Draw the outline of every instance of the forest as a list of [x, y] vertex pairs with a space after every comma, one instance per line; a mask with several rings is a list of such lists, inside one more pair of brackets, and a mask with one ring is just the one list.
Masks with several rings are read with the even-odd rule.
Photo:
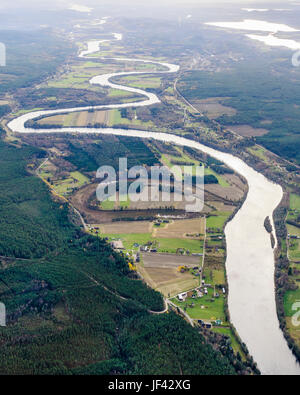
[[46, 186], [27, 170], [44, 157], [44, 151], [28, 146], [17, 148], [0, 142], [1, 236], [0, 300], [7, 306], [8, 326], [0, 329], [1, 352], [0, 363], [0, 374], [102, 374], [106, 373], [145, 374], [235, 374], [245, 370], [245, 366], [235, 358], [229, 346], [223, 350], [223, 354], [214, 350], [197, 331], [174, 313], [159, 315], [150, 314], [149, 310], [159, 311], [163, 309], [162, 296], [139, 280], [129, 270], [126, 258], [112, 250], [104, 240], [86, 234], [70, 222], [70, 211], [66, 205], [52, 200]]
[[255, 128], [265, 128], [269, 133], [255, 139], [256, 141], [275, 153], [299, 164], [300, 160], [299, 120], [300, 112], [300, 74], [288, 72], [287, 67], [282, 66], [279, 70], [273, 72], [269, 70], [270, 65], [259, 62], [255, 64], [247, 62], [238, 64], [235, 68], [218, 72], [194, 71], [185, 73], [181, 79], [178, 88], [185, 97], [192, 101], [215, 97], [220, 98], [220, 103], [237, 110], [236, 116], [223, 115], [216, 119], [221, 125], [229, 127], [233, 125], [249, 125]]
[[117, 171], [119, 164], [119, 158], [127, 158], [128, 164], [128, 168], [138, 165], [145, 165], [152, 166], [158, 162], [158, 159], [150, 149], [145, 141], [127, 137], [118, 138], [113, 136], [110, 136], [106, 138], [99, 138], [98, 141], [91, 144], [80, 144], [79, 141], [75, 142], [70, 142], [69, 147], [70, 155], [64, 158], [74, 165], [80, 170], [87, 171], [96, 171], [100, 166], [105, 165], [113, 166]]
[[4, 94], [8, 92], [14, 93], [19, 88], [29, 87], [36, 83], [40, 82], [56, 72], [57, 67], [63, 62], [76, 50], [73, 44], [63, 38], [59, 37], [49, 29], [42, 29], [39, 31], [26, 31], [0, 30], [0, 41], [6, 45], [6, 67], [1, 67], [0, 74], [0, 95]]

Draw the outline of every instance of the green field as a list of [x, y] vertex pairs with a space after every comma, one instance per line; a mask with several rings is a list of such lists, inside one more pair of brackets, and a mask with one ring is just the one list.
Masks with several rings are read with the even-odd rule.
[[42, 110], [45, 108], [32, 108], [34, 109], [24, 110], [19, 110], [18, 112], [11, 114], [11, 115], [15, 117], [28, 113]]
[[290, 207], [287, 220], [289, 221], [293, 221], [294, 222], [299, 223], [299, 219], [298, 218], [300, 215], [300, 196], [292, 193], [290, 195]]
[[89, 83], [89, 81], [92, 76], [92, 74], [78, 74], [76, 71], [63, 75], [60, 79], [56, 80], [52, 80], [48, 82], [48, 87], [57, 88], [66, 88], [70, 87], [78, 89], [91, 89], [92, 87]]
[[[290, 195], [290, 209], [288, 213], [287, 221], [291, 221], [293, 223], [300, 225], [299, 219], [300, 213], [300, 196], [292, 193]], [[289, 249], [288, 251], [290, 261], [300, 261], [300, 239], [294, 239], [290, 238], [289, 241]], [[289, 235], [296, 236], [300, 237], [300, 227], [291, 225], [292, 224], [287, 224], [287, 228]]]
[[300, 236], [300, 228], [289, 224], [287, 226], [288, 232], [291, 236], [292, 235]]
[[256, 146], [255, 147], [251, 147], [247, 149], [250, 153], [262, 160], [266, 162], [267, 160], [266, 154], [266, 150], [262, 147]]
[[[192, 253], [203, 253], [203, 241], [186, 239], [172, 238], [153, 238], [150, 233], [138, 234], [101, 234], [102, 237], [107, 237], [111, 240], [112, 239], [122, 239], [125, 249], [135, 249], [134, 244], [144, 245], [148, 243], [148, 242], [152, 242], [154, 247], [160, 252], [172, 253], [176, 253], [178, 248], [188, 250]], [[130, 228], [130, 221], [128, 225]]]
[[208, 267], [207, 267], [205, 268], [204, 269], [204, 273], [206, 277], [206, 281], [213, 285], [218, 285], [225, 284], [225, 276], [224, 269], [216, 270], [212, 270]]
[[[185, 302], [179, 302], [177, 298], [172, 299], [172, 301], [183, 309], [186, 308], [186, 313], [193, 319], [213, 320], [220, 319], [224, 322], [225, 320], [224, 305], [225, 307], [225, 299], [222, 295], [219, 298], [213, 299], [213, 289], [208, 288], [208, 295], [201, 298], [187, 298]], [[194, 303], [194, 307], [190, 307], [192, 303]]]
[[[71, 71], [63, 74], [59, 77], [57, 79], [53, 79], [47, 82], [47, 86], [51, 88], [69, 88], [90, 90], [94, 91], [98, 91], [102, 89], [99, 86], [90, 84], [90, 79], [95, 76], [100, 74], [104, 74], [112, 71], [107, 65], [103, 65], [100, 63], [90, 61], [74, 66], [72, 66]], [[134, 96], [131, 92], [127, 92], [115, 89], [109, 89], [108, 97], [129, 97]]]
[[[289, 258], [292, 260], [300, 260], [300, 239], [291, 239], [290, 237], [289, 242]], [[292, 225], [287, 224], [287, 229], [289, 234], [291, 235], [300, 237], [300, 228], [297, 227]]]
[[[189, 163], [190, 165], [199, 166], [200, 162], [192, 158], [181, 150], [178, 146], [176, 149], [180, 155], [180, 156], [169, 155], [163, 154], [161, 158], [163, 162], [166, 166], [170, 167], [174, 166], [172, 162], [176, 162], [174, 163], [180, 162], [178, 163], [183, 162], [183, 166], [178, 165], [180, 166], [183, 172], [183, 168], [184, 164]], [[223, 187], [230, 187], [229, 183], [225, 180], [225, 178], [218, 174], [213, 170], [209, 167], [202, 163], [202, 166], [204, 166], [204, 174], [207, 175], [214, 175], [218, 180], [219, 185]], [[195, 174], [195, 170], [193, 168], [193, 174]]]
[[109, 92], [108, 97], [121, 97], [136, 96], [136, 95], [130, 92], [125, 91], [117, 89], [110, 89]]
[[56, 79], [52, 79], [47, 82], [47, 87], [60, 88], [66, 88], [66, 87], [78, 89], [84, 89], [95, 90], [100, 88], [89, 84], [89, 80], [93, 77], [103, 72], [104, 73], [106, 69], [104, 68], [107, 67], [100, 64], [101, 63], [93, 62], [84, 62], [86, 63], [81, 63], [77, 65], [72, 66], [70, 71], [63, 74]]
[[299, 210], [300, 212], [300, 196], [292, 193], [290, 196], [290, 209], [295, 210]]
[[153, 122], [149, 121], [147, 122], [143, 122], [138, 119], [133, 118], [135, 119], [122, 118], [120, 110], [115, 109], [117, 110], [113, 110], [109, 111], [109, 117], [108, 126], [119, 125], [119, 124], [130, 125], [135, 125], [145, 127], [145, 128], [154, 126]]
[[205, 175], [214, 175], [218, 180], [219, 185], [223, 187], [229, 187], [230, 185], [225, 179], [225, 178], [221, 176], [214, 171], [210, 168], [206, 166], [205, 167]]
[[106, 200], [101, 202], [100, 206], [102, 210], [106, 210], [110, 211], [114, 209], [115, 205], [115, 202], [114, 201]]
[[239, 352], [242, 356], [243, 354], [243, 353], [239, 344], [230, 327], [214, 327], [212, 330], [215, 332], [229, 337], [231, 341], [231, 345], [235, 353]]
[[[134, 250], [138, 250], [134, 246], [135, 243], [142, 245], [146, 244], [147, 242], [152, 240], [152, 236], [148, 233], [143, 234], [141, 233], [137, 234], [134, 233], [130, 234], [101, 234], [101, 237], [107, 237], [110, 241], [114, 239], [121, 239], [123, 242], [125, 249], [130, 250], [128, 249]], [[130, 222], [129, 225], [130, 227]]]
[[186, 250], [188, 250], [192, 253], [202, 253], [203, 251], [203, 241], [190, 239], [167, 238], [166, 238], [161, 238], [157, 239], [159, 244], [158, 249], [159, 252], [177, 253], [176, 252], [178, 248], [182, 248]]
[[[124, 209], [129, 208], [131, 203], [131, 199], [130, 201], [129, 195], [121, 195], [120, 193], [119, 200], [122, 200], [120, 201], [119, 202], [119, 206]], [[126, 197], [126, 200], [123, 201], [123, 198]]]
[[294, 304], [295, 303], [300, 301], [300, 288], [296, 289], [298, 290], [292, 291], [287, 291], [285, 294], [284, 299], [284, 303], [285, 315], [288, 317], [290, 317], [294, 315], [296, 311], [297, 310], [293, 310], [292, 308]]
[[[64, 179], [54, 183], [53, 186], [55, 190], [58, 194], [65, 195], [72, 193], [75, 188], [79, 188], [89, 183], [89, 179], [81, 173], [77, 171], [73, 172], [71, 172], [69, 177], [66, 179]], [[49, 173], [48, 176], [49, 178]]]
[[149, 88], [156, 89], [160, 87], [161, 83], [161, 79], [158, 77], [138, 76], [129, 76], [121, 78], [121, 83], [127, 84], [125, 85], [138, 88], [143, 89]]
[[43, 168], [41, 168], [39, 172], [39, 174], [42, 178], [48, 180], [46, 179], [51, 179], [53, 177], [53, 173], [52, 173], [48, 170], [43, 170]]
[[226, 221], [230, 215], [232, 213], [228, 212], [217, 212], [207, 218], [207, 228], [218, 228], [222, 229]]
[[100, 206], [102, 210], [106, 210], [110, 211], [115, 209], [119, 209], [121, 208], [126, 209], [130, 208], [131, 201], [130, 201], [129, 196], [128, 194], [125, 201], [118, 201], [116, 196], [114, 193], [113, 200], [114, 201], [106, 200], [101, 202]]

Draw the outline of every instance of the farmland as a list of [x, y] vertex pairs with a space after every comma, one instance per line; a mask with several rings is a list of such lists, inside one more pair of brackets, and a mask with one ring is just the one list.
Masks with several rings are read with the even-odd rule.
[[75, 188], [79, 188], [85, 185], [89, 182], [89, 179], [79, 172], [71, 172], [69, 178], [64, 179], [59, 182], [55, 183], [54, 184], [53, 186], [57, 193], [64, 195], [66, 195], [73, 192]]
[[138, 265], [138, 270], [148, 284], [153, 288], [161, 292], [166, 297], [172, 296], [177, 294], [183, 290], [187, 290], [196, 287], [199, 283], [199, 279], [192, 274], [192, 270], [187, 271], [181, 274], [177, 267], [186, 266], [190, 268], [199, 265], [200, 258], [196, 256], [177, 255], [171, 254], [149, 253], [142, 253], [142, 263]]
[[101, 233], [101, 237], [107, 237], [111, 240], [114, 239], [119, 239], [123, 241], [126, 249], [134, 249], [134, 244], [144, 245], [148, 244], [156, 248], [158, 252], [171, 253], [176, 253], [178, 249], [188, 250], [191, 253], [201, 253], [203, 250], [203, 242], [196, 240], [184, 238], [173, 238], [153, 237], [151, 233], [122, 233], [124, 234], [116, 233], [111, 234], [107, 233]]
[[109, 112], [103, 111], [98, 111], [92, 112], [84, 111], [82, 112], [78, 112], [66, 114], [58, 115], [50, 117], [44, 118], [38, 121], [38, 124], [43, 125], [61, 125], [67, 127], [76, 126], [80, 127], [81, 126], [85, 126], [90, 124], [99, 123], [104, 124], [108, 121]]
[[[293, 261], [300, 262], [300, 228], [287, 224], [287, 229], [290, 235], [289, 240], [289, 257], [291, 261]], [[291, 237], [295, 237], [295, 236], [299, 238], [298, 239], [294, 239]]]
[[[128, 262], [132, 262], [147, 284], [167, 297], [176, 295], [180, 292], [200, 286], [199, 268], [203, 269], [202, 276], [215, 285], [225, 284], [223, 225], [238, 204], [247, 189], [231, 170], [208, 157], [195, 157], [194, 153], [167, 144], [110, 136], [55, 136], [24, 136], [24, 142], [46, 149], [49, 160], [40, 169], [40, 175], [58, 194], [64, 197], [79, 210], [91, 230], [87, 237], [96, 236], [79, 246], [84, 252], [91, 247], [90, 240], [101, 241], [113, 257], [118, 256], [126, 262], [126, 274], [134, 279], [135, 271], [128, 273]], [[117, 170], [119, 157], [128, 157], [128, 166], [137, 165], [151, 166], [158, 163], [167, 165], [178, 164], [182, 167], [186, 163], [205, 166], [205, 206], [202, 215], [187, 215], [182, 206], [171, 203], [172, 207], [163, 207], [160, 200], [152, 206], [147, 202], [119, 202], [117, 193], [115, 202], [105, 201], [99, 204], [95, 197], [97, 167], [110, 164]], [[49, 125], [110, 127], [124, 126], [174, 132], [180, 134], [189, 133], [194, 125], [186, 106], [176, 98], [171, 111], [168, 100], [160, 106], [124, 110], [90, 111], [59, 115], [38, 120], [37, 124], [44, 128]], [[90, 61], [76, 61], [39, 86], [51, 106], [60, 106], [63, 100], [68, 101], [69, 105], [99, 104], [110, 99], [109, 103], [141, 99], [121, 91], [91, 86], [88, 80], [93, 76], [122, 69], [132, 70], [132, 65], [109, 62], [98, 62], [96, 57]], [[128, 282], [109, 277], [110, 272], [102, 279], [102, 272], [93, 269], [94, 262], [91, 258], [91, 265], [85, 264], [86, 273], [82, 273], [75, 263], [79, 287], [98, 287], [98, 283], [105, 283], [104, 287], [115, 290], [121, 297], [132, 300], [136, 297], [141, 309], [145, 302], [149, 308], [157, 308], [161, 302], [161, 295], [155, 292], [149, 296], [150, 288], [143, 291], [137, 281]], [[204, 306], [187, 306], [186, 311], [192, 319], [203, 312], [206, 319], [215, 317], [225, 321], [225, 298], [223, 294], [213, 302], [210, 288], [208, 298], [203, 300]], [[122, 77], [118, 81], [133, 86], [159, 91], [173, 100], [172, 80], [166, 82], [161, 78], [148, 76], [144, 77]], [[53, 316], [65, 325], [69, 325], [73, 319], [60, 299], [53, 311]], [[121, 240], [125, 249], [119, 254], [112, 252], [107, 243]], [[104, 299], [115, 298], [116, 294], [106, 294], [103, 287]], [[142, 64], [137, 69], [151, 69], [149, 65]], [[93, 248], [102, 254], [102, 248], [96, 244]], [[51, 266], [50, 277], [58, 269]], [[41, 324], [37, 321], [32, 321], [32, 328]], [[141, 262], [134, 262], [139, 251]], [[114, 311], [118, 312], [124, 307], [117, 305]], [[99, 302], [103, 295], [93, 295]], [[91, 338], [87, 339], [92, 344], [99, 344]], [[70, 244], [78, 242], [70, 237]], [[71, 288], [68, 282], [61, 285]], [[131, 285], [136, 282], [137, 290]], [[106, 46], [105, 53], [111, 53]], [[97, 312], [102, 311], [97, 304]], [[106, 304], [103, 309], [108, 310]]]
[[139, 233], [145, 234], [149, 233], [152, 229], [153, 225], [151, 222], [143, 221], [135, 221], [131, 223], [129, 227], [127, 222], [116, 222], [101, 224], [91, 225], [94, 227], [98, 227], [100, 228], [102, 233], [105, 234], [114, 234], [121, 233], [126, 234], [124, 233], [131, 234], [141, 234]]
[[[134, 256], [145, 247], [156, 252], [141, 252], [140, 264], [135, 262], [138, 271], [149, 285], [168, 297], [199, 286], [200, 277], [193, 270], [194, 266], [201, 267], [204, 262], [203, 277], [212, 284], [226, 284], [224, 261], [225, 252], [224, 247], [223, 228], [226, 221], [233, 211], [237, 201], [244, 193], [245, 187], [241, 180], [233, 174], [217, 174], [219, 164], [204, 158], [194, 157], [193, 153], [167, 144], [148, 141], [141, 149], [135, 150], [135, 157], [131, 159], [131, 163], [155, 163], [160, 162], [169, 166], [175, 163], [182, 165], [189, 163], [195, 166], [200, 163], [205, 166], [206, 175], [215, 177], [217, 184], [206, 184], [205, 198], [206, 204], [202, 215], [188, 218], [183, 210], [181, 219], [172, 219], [172, 215], [178, 216], [180, 206], [174, 204], [173, 211], [166, 211], [160, 220], [158, 214], [163, 206], [163, 202], [131, 202], [128, 198], [123, 202], [119, 201], [117, 191], [115, 201], [96, 202], [95, 198], [91, 199], [97, 184], [90, 183], [71, 193], [71, 200], [89, 222], [92, 234], [104, 238], [109, 242], [120, 240], [124, 247], [123, 253], [129, 255], [134, 261]], [[62, 139], [51, 152], [62, 155], [63, 163], [68, 160], [76, 170], [69, 171], [69, 175], [77, 171], [89, 180], [92, 174], [86, 171], [93, 169], [87, 164], [100, 158], [98, 147], [107, 147], [101, 153], [107, 156], [112, 142], [119, 152], [133, 151], [133, 139], [109, 137], [97, 137], [97, 140], [83, 141], [78, 144], [75, 140], [66, 145]], [[187, 308], [187, 313], [194, 319], [200, 310], [205, 312], [204, 318], [214, 317], [217, 313], [223, 321], [225, 312], [224, 297], [220, 297], [215, 303], [207, 303], [205, 307]], [[56, 187], [55, 177], [59, 174], [60, 162], [54, 161], [58, 167], [48, 163], [48, 177]], [[189, 267], [183, 273], [178, 270], [179, 266]], [[204, 242], [205, 238], [206, 248], [205, 258], [201, 256], [204, 252]], [[108, 122], [111, 117], [111, 113], [104, 116]], [[119, 156], [116, 151], [110, 158]], [[62, 188], [66, 187], [65, 183], [60, 181]], [[142, 220], [142, 216], [153, 218]]]
[[[300, 293], [300, 289], [298, 285], [298, 289], [294, 291], [287, 291], [284, 296], [284, 306], [286, 318], [287, 326], [287, 328], [293, 339], [298, 343], [300, 340], [300, 331], [299, 327], [292, 322], [292, 318], [299, 309]], [[298, 273], [297, 277], [299, 282], [300, 278], [299, 274]]]
[[[131, 256], [144, 246], [157, 252], [141, 253], [141, 262], [136, 267], [148, 284], [165, 295], [174, 295], [199, 285], [199, 277], [190, 269], [182, 274], [178, 269], [179, 265], [190, 267], [189, 261], [200, 268], [203, 258], [191, 254], [203, 254], [206, 237], [206, 255], [204, 260], [203, 275], [213, 284], [225, 284], [223, 225], [246, 191], [245, 186], [232, 172], [210, 158], [199, 157], [193, 152], [166, 144], [153, 142], [134, 142], [130, 139], [110, 137], [96, 138], [72, 139], [67, 142], [62, 138], [52, 141], [52, 153], [47, 176], [53, 187], [58, 193], [67, 197], [82, 214], [91, 227], [91, 233], [105, 239], [109, 242], [121, 239], [125, 249], [124, 254]], [[175, 164], [182, 167], [187, 164], [205, 166], [205, 203], [203, 215], [193, 218], [186, 217], [180, 210], [184, 210], [183, 206], [171, 200], [172, 210], [163, 213], [169, 219], [165, 222], [157, 221], [158, 213], [162, 212], [163, 202], [130, 202], [127, 197], [126, 202], [119, 202], [117, 192], [115, 202], [105, 201], [100, 204], [96, 201], [94, 192], [97, 185], [94, 180], [96, 170], [101, 164], [117, 166], [115, 158], [127, 156], [130, 166], [137, 164], [150, 165], [157, 163], [165, 164], [169, 167]], [[158, 77], [151, 76], [131, 76], [116, 78], [115, 82], [143, 89], [162, 90], [167, 104], [173, 106], [173, 111], [163, 105], [148, 108], [136, 108], [121, 110], [86, 111], [75, 113], [58, 115], [38, 120], [37, 124], [44, 128], [48, 125], [104, 127], [116, 127], [121, 126], [161, 131], [170, 131], [181, 134], [186, 127], [194, 126], [187, 107], [175, 97], [171, 84]], [[58, 90], [86, 91], [89, 96], [82, 96], [83, 100], [91, 100], [91, 104], [101, 104], [103, 100], [140, 100], [129, 93], [90, 85], [89, 80], [95, 75], [122, 70], [132, 70], [155, 69], [155, 67], [144, 64], [118, 64], [108, 61], [99, 61], [100, 53], [92, 57], [91, 61], [78, 61], [49, 81], [40, 88], [49, 90], [48, 100], [55, 102], [55, 98], [59, 98]], [[218, 316], [224, 321], [224, 296], [214, 302], [207, 302], [205, 307], [187, 308], [188, 313], [193, 319], [199, 312], [205, 312], [207, 318]], [[106, 55], [112, 54], [114, 49], [105, 44], [103, 50]], [[213, 110], [220, 111], [233, 111], [228, 107], [220, 105]], [[39, 146], [49, 147], [49, 142], [40, 137]], [[124, 221], [124, 219], [135, 219], [149, 216], [153, 219]], [[184, 215], [181, 219], [171, 219], [172, 215]], [[61, 169], [67, 165], [67, 174], [63, 174]], [[119, 51], [123, 51], [120, 46], [114, 46]]]
[[55, 192], [60, 195], [65, 196], [71, 195], [74, 191], [88, 184], [90, 179], [78, 171], [68, 172], [70, 173], [66, 172], [60, 177], [55, 178], [53, 174], [56, 170], [56, 168], [51, 162], [47, 162], [39, 169], [39, 173], [40, 177], [50, 183]]
[[[45, 125], [58, 125], [66, 127], [73, 127], [96, 126], [109, 127], [119, 125], [127, 125], [141, 127], [146, 129], [155, 125], [150, 121], [146, 122], [142, 122], [134, 113], [130, 118], [122, 117], [121, 111], [116, 109], [117, 110], [104, 110], [84, 111], [65, 114], [48, 117], [46, 117], [38, 121], [37, 124], [42, 126]], [[111, 97], [115, 97], [115, 95], [111, 95]]]
[[[164, 360], [169, 373], [192, 372], [201, 372], [199, 354], [203, 353], [201, 362], [206, 364], [204, 373], [222, 371], [235, 372], [232, 363], [206, 343], [201, 335], [173, 313], [166, 315], [151, 315], [147, 309], [161, 310], [163, 306], [161, 295], [147, 287], [142, 282], [130, 277], [127, 262], [122, 256], [116, 253], [102, 240], [85, 234], [70, 222], [67, 206], [53, 201], [42, 181], [25, 171], [29, 163], [38, 163], [45, 153], [32, 147], [15, 148], [0, 142], [1, 169], [0, 185], [5, 202], [1, 207], [1, 232], [6, 235], [1, 238], [1, 299], [7, 308], [7, 327], [1, 329], [1, 374], [53, 375], [88, 374], [93, 370], [97, 374], [108, 374], [114, 372], [145, 374], [143, 366], [146, 360], [149, 374], [162, 371], [158, 361]], [[139, 328], [139, 334], [147, 336], [144, 324], [155, 336], [152, 341], [156, 343], [155, 359], [143, 352], [149, 344], [149, 340], [134, 337], [133, 333]], [[188, 365], [183, 370], [172, 366], [172, 357], [166, 361], [165, 350], [178, 354], [176, 360]], [[117, 332], [130, 348], [125, 353], [119, 350], [120, 343]], [[179, 339], [172, 341], [172, 350], [164, 335], [165, 331]], [[180, 357], [183, 347], [189, 354]], [[189, 357], [191, 349], [196, 350], [195, 356]], [[13, 190], [19, 198], [17, 203], [14, 198]], [[123, 299], [115, 295], [111, 290], [115, 290]], [[185, 344], [189, 339], [193, 339], [192, 344]], [[133, 354], [135, 361], [133, 366], [131, 359]], [[163, 344], [164, 352], [158, 351]]]
[[196, 239], [200, 237], [205, 235], [205, 222], [203, 217], [193, 219], [173, 220], [168, 220], [168, 223], [153, 222], [147, 221], [130, 221], [130, 226], [125, 222], [116, 222], [94, 225], [95, 226], [99, 226], [103, 233], [116, 233], [115, 231], [120, 230], [127, 231], [123, 233], [147, 233], [141, 230], [146, 230], [154, 236], [158, 238], [181, 239], [179, 238], [190, 239]]
[[266, 150], [262, 147], [250, 147], [252, 148], [248, 148], [248, 151], [255, 156], [264, 161], [267, 161], [266, 152]]
[[288, 222], [287, 226], [288, 234], [289, 234], [288, 239], [288, 249], [289, 259], [293, 262], [300, 262], [300, 219], [299, 221], [300, 215], [300, 197], [296, 194], [291, 193], [290, 196], [290, 204], [288, 212], [287, 222]]
[[283, 250], [286, 249], [289, 261], [288, 276], [290, 281], [293, 282], [293, 289], [290, 289], [285, 292], [283, 300], [286, 327], [289, 334], [298, 345], [300, 341], [300, 329], [291, 321], [298, 308], [298, 303], [300, 300], [300, 266], [299, 268], [300, 260], [300, 199], [299, 194], [291, 193], [289, 197], [289, 206], [287, 218], [287, 231], [288, 233], [286, 243], [283, 242]]
[[292, 193], [290, 196], [290, 208], [291, 210], [295, 210], [300, 211], [300, 196]]
[[268, 130], [263, 128], [254, 128], [248, 125], [244, 125], [234, 126], [232, 125], [228, 127], [228, 128], [238, 134], [245, 137], [253, 137], [262, 136], [268, 133]]
[[[77, 60], [70, 67], [70, 68], [63, 72], [58, 76], [53, 79], [48, 81], [45, 87], [54, 88], [67, 88], [95, 90], [103, 90], [103, 88], [89, 83], [90, 79], [96, 75], [116, 72], [121, 69], [129, 72], [133, 70], [144, 70], [144, 66], [138, 63], [132, 66], [132, 62], [122, 64], [122, 62], [115, 63], [111, 63], [107, 60], [102, 62], [96, 61]], [[123, 77], [124, 80], [137, 87], [135, 84], [142, 85], [147, 88], [147, 80], [149, 87], [159, 87], [160, 83], [160, 78], [146, 76], [145, 79], [133, 77]], [[131, 92], [127, 92], [111, 89], [111, 91], [119, 91], [114, 95], [121, 95], [132, 96]], [[153, 65], [151, 67], [154, 71], [157, 66]]]
[[158, 89], [161, 85], [161, 78], [159, 77], [155, 77], [147, 75], [143, 76], [128, 76], [115, 79], [114, 81], [123, 85], [134, 87], [142, 89]]
[[225, 223], [231, 213], [229, 212], [218, 212], [215, 214], [212, 213], [207, 219], [207, 228], [218, 229], [222, 230]]
[[223, 322], [226, 321], [224, 312], [225, 298], [223, 295], [218, 298], [213, 297], [214, 292], [212, 288], [208, 290], [208, 295], [204, 296], [199, 299], [195, 299], [189, 298], [184, 302], [180, 302], [175, 298], [171, 300], [185, 310], [190, 317], [194, 319], [200, 319], [204, 320], [213, 321], [219, 319]]
[[[225, 178], [219, 175], [210, 167], [205, 165], [203, 162], [196, 160], [192, 157], [183, 151], [183, 149], [176, 147], [176, 151], [173, 155], [167, 154], [163, 154], [161, 159], [164, 164], [169, 167], [172, 167], [172, 165], [179, 165], [183, 172], [183, 168], [185, 165], [198, 166], [205, 166], [204, 173], [206, 175], [213, 175], [217, 179], [219, 184], [224, 187], [229, 186], [229, 185]], [[195, 171], [194, 169], [194, 173], [195, 175]]]
[[[271, 60], [265, 53], [261, 53], [257, 60], [249, 59], [238, 62], [228, 68], [221, 66], [217, 73], [210, 70], [193, 70], [184, 74], [178, 84], [178, 88], [183, 95], [193, 103], [204, 99], [222, 98], [217, 103], [235, 109], [235, 114], [225, 113], [215, 119], [222, 125], [231, 128], [232, 125], [236, 131], [242, 135], [255, 135], [258, 142], [279, 155], [287, 158], [299, 164], [299, 139], [297, 139], [297, 121], [299, 117], [299, 74], [295, 75], [290, 70], [282, 66], [278, 58]], [[277, 63], [276, 72], [269, 73], [269, 62]], [[279, 99], [283, 93], [286, 97], [285, 106]], [[274, 91], [274, 96], [270, 100], [269, 91]], [[245, 125], [253, 127], [245, 129]]]
[[232, 116], [236, 114], [236, 110], [235, 109], [225, 105], [221, 104], [222, 100], [224, 100], [224, 98], [220, 97], [214, 97], [216, 98], [211, 98], [199, 100], [194, 100], [193, 104], [201, 113], [205, 114], [208, 118], [212, 119], [216, 119], [223, 115], [225, 115]]
[[[135, 253], [145, 246], [150, 250], [155, 250], [155, 252], [142, 253], [141, 258], [141, 262], [137, 264], [137, 270], [151, 287], [161, 292], [166, 296], [171, 295], [175, 295], [179, 292], [195, 287], [199, 284], [199, 279], [192, 272], [192, 267], [200, 265], [202, 260], [201, 254], [203, 253], [203, 239], [205, 232], [205, 222], [203, 218], [170, 221], [166, 223], [160, 223], [158, 228], [154, 222], [139, 221], [131, 222], [129, 227], [125, 222], [95, 225], [100, 231], [101, 236], [106, 238], [110, 241], [117, 240], [121, 240], [127, 253]], [[181, 274], [177, 269], [181, 266], [187, 266], [191, 270]], [[122, 229], [126, 230], [126, 233], [119, 233]]]
[[155, 233], [157, 237], [174, 238], [181, 238], [185, 237], [194, 238], [204, 237], [206, 231], [205, 228], [205, 220], [204, 216], [199, 218], [179, 221], [174, 221], [165, 225], [166, 226], [157, 228]]

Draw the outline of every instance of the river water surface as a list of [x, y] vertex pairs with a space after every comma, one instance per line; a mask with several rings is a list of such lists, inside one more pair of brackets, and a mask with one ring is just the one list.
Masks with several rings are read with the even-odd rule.
[[[240, 174], [248, 181], [249, 189], [247, 199], [232, 221], [226, 225], [225, 231], [227, 244], [227, 256], [226, 265], [229, 288], [229, 308], [231, 320], [263, 374], [295, 374], [300, 375], [300, 367], [289, 349], [280, 329], [276, 311], [274, 277], [274, 256], [269, 236], [264, 227], [264, 220], [268, 215], [271, 219], [274, 210], [282, 199], [283, 193], [282, 188], [268, 180], [237, 157], [205, 146], [197, 142], [171, 134], [150, 132], [141, 130], [77, 128], [43, 129], [36, 130], [25, 127], [25, 122], [42, 116], [93, 109], [134, 107], [150, 105], [160, 102], [159, 98], [154, 94], [142, 90], [115, 84], [108, 81], [115, 76], [134, 74], [146, 74], [154, 72], [145, 72], [108, 74], [95, 77], [89, 82], [93, 84], [102, 85], [137, 93], [146, 96], [146, 100], [139, 102], [66, 109], [33, 112], [25, 114], [11, 121], [8, 126], [13, 132], [22, 133], [83, 133], [112, 134], [120, 136], [130, 136], [140, 138], [150, 138], [200, 150], [220, 160]], [[179, 66], [170, 64], [137, 59], [123, 59], [119, 58], [114, 60], [153, 63], [164, 67], [165, 71], [156, 71], [156, 73], [174, 73], [179, 70]], [[93, 41], [88, 44], [88, 50], [81, 52], [80, 57], [84, 57], [99, 50], [100, 41]], [[115, 34], [115, 39], [120, 40], [123, 36]]]
[[294, 33], [300, 31], [287, 25], [283, 24], [272, 23], [260, 20], [255, 20], [247, 19], [241, 22], [209, 22], [205, 24], [208, 25], [223, 28], [241, 30], [256, 31], [269, 32], [269, 35], [247, 34], [245, 36], [251, 39], [259, 41], [269, 46], [281, 47], [285, 47], [294, 50], [300, 49], [300, 42], [291, 39], [279, 38], [274, 35], [279, 32], [283, 32]]

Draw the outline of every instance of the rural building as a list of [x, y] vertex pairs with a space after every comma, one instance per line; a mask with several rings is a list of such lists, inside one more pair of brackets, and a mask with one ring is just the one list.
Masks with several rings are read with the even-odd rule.
[[118, 241], [112, 241], [111, 244], [112, 248], [116, 250], [123, 250], [125, 249], [123, 245], [123, 242], [120, 240], [116, 240]]
[[186, 297], [187, 297], [187, 293], [180, 293], [182, 294], [178, 294], [178, 300], [181, 301], [185, 301]]
[[212, 328], [212, 324], [211, 323], [202, 321], [201, 326], [204, 328], [211, 329]]

